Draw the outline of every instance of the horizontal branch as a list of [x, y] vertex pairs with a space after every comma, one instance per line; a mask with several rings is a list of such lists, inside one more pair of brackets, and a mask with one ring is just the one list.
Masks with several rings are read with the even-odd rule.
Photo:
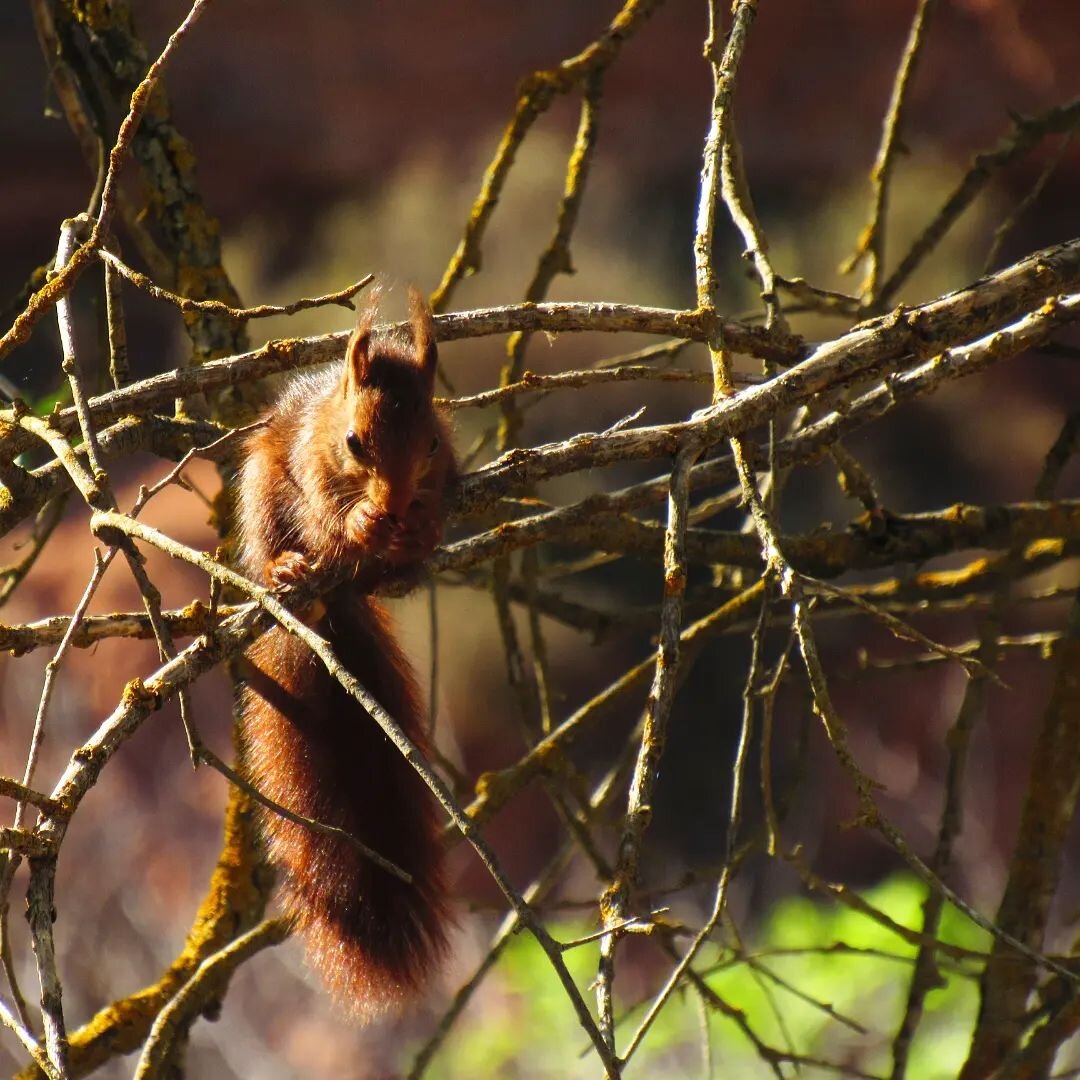
[[[454, 313], [435, 317], [436, 339], [442, 342], [527, 331], [562, 332], [633, 332], [704, 341], [713, 333], [720, 333], [731, 349], [780, 362], [795, 362], [805, 349], [799, 338], [780, 337], [761, 328], [699, 312], [609, 303], [527, 303], [518, 305]], [[96, 422], [105, 424], [131, 411], [143, 412], [158, 405], [294, 369], [341, 360], [350, 331], [312, 337], [275, 340], [251, 352], [167, 372], [90, 399], [89, 406]], [[62, 431], [76, 430], [78, 420], [72, 407], [60, 411], [56, 420]], [[397, 333], [407, 329], [407, 322], [377, 326], [377, 332]], [[11, 411], [0, 410], [0, 420], [11, 417]]]
[[[844, 592], [869, 599], [884, 611], [907, 614], [930, 610], [957, 610], [960, 605], [976, 605], [997, 583], [1001, 574], [998, 559], [978, 558], [961, 569], [910, 574], [866, 585], [847, 585]], [[509, 599], [519, 605], [533, 604], [541, 614], [602, 640], [614, 632], [633, 633], [654, 626], [659, 611], [655, 605], [609, 608], [591, 607], [547, 589], [527, 590], [521, 582], [508, 583]], [[113, 638], [150, 640], [155, 632], [147, 613], [131, 611], [85, 617], [71, 641], [73, 647], [86, 648]], [[71, 620], [67, 614], [23, 624], [0, 625], [0, 651], [19, 656], [36, 648], [59, 644]], [[240, 606], [220, 605], [213, 620], [209, 608], [199, 599], [181, 609], [161, 611], [162, 619], [174, 638], [194, 637], [210, 631], [215, 624], [245, 610]], [[1045, 571], [1080, 553], [1080, 541], [1041, 540], [1030, 543], [1023, 553], [1017, 579]], [[688, 591], [687, 610], [694, 617], [702, 617], [731, 596], [731, 591], [713, 587]], [[3, 784], [15, 782], [0, 779], [0, 792], [51, 810], [55, 805], [48, 795], [16, 789], [4, 790]], [[858, 614], [856, 610], [823, 596], [815, 610], [815, 619]], [[487, 592], [491, 586], [488, 577], [466, 575], [462, 580], [446, 579], [449, 585], [464, 584]], [[783, 620], [789, 613], [789, 605], [781, 599], [773, 604], [772, 619]], [[1060, 595], [1056, 589], [1029, 599], [1046, 600]], [[746, 624], [734, 623], [730, 628], [741, 633]]]
[[[210, 446], [232, 430], [209, 421], [153, 415], [145, 416], [128, 415], [98, 434], [98, 449], [106, 463], [142, 450], [149, 450], [177, 461], [189, 451]], [[8, 533], [27, 517], [35, 513], [51, 498], [73, 488], [71, 476], [60, 460], [55, 458], [27, 474], [28, 482], [17, 492], [0, 488], [0, 536]], [[85, 448], [81, 447], [74, 452], [81, 466], [85, 468], [87, 464]], [[8, 450], [0, 434], [0, 455]]]
[[[1080, 501], [1062, 500], [1052, 503], [1021, 503], [986, 507], [958, 504], [940, 511], [910, 515], [861, 516], [848, 530], [781, 537], [784, 550], [796, 571], [830, 579], [848, 571], [876, 568], [900, 562], [917, 563], [967, 548], [999, 549], [1050, 537], [1080, 542]], [[502, 524], [482, 534], [451, 544], [437, 552], [430, 563], [433, 571], [466, 570], [508, 552], [546, 542], [575, 543], [609, 552], [658, 557], [663, 548], [664, 527], [603, 511], [598, 508], [587, 521], [562, 524], [543, 514]], [[686, 556], [691, 562], [740, 566], [760, 570], [762, 566], [761, 545], [752, 534], [692, 528], [686, 532]]]
[[[921, 393], [953, 374], [963, 373], [1042, 341], [1053, 329], [1078, 316], [1076, 296], [1046, 303], [1057, 291], [1080, 286], [1080, 241], [1072, 241], [1030, 256], [997, 274], [922, 307], [873, 320], [816, 349], [808, 358], [769, 381], [749, 388], [685, 422], [578, 436], [564, 443], [513, 451], [462, 481], [455, 510], [466, 513], [546, 478], [617, 461], [670, 456], [685, 438], [703, 439], [710, 444], [740, 433], [823, 391], [897, 363], [907, 356], [934, 357], [914, 372], [895, 373], [867, 403], [866, 420], [885, 412], [903, 389]], [[100, 424], [132, 412], [142, 417], [116, 426], [131, 441], [112, 442], [109, 432], [102, 432], [102, 450], [107, 454], [151, 447], [161, 452], [163, 443], [192, 441], [179, 438], [178, 421], [146, 417], [155, 404], [299, 365], [333, 359], [344, 346], [345, 334], [273, 342], [255, 352], [161, 375], [90, 400], [95, 423]], [[524, 305], [438, 317], [437, 323], [443, 339], [534, 326], [539, 329], [629, 329], [623, 317], [627, 311], [662, 314], [660, 333], [696, 336], [702, 329], [700, 314], [603, 305]], [[0, 535], [69, 483], [53, 463], [35, 471], [31, 480], [18, 476], [23, 492], [0, 491]], [[0, 410], [0, 455], [14, 457], [33, 437], [18, 428], [16, 410]], [[66, 433], [78, 427], [73, 408], [55, 416], [53, 427]], [[815, 427], [824, 443], [852, 424], [845, 412], [834, 418], [835, 432]], [[1027, 307], [1038, 308], [1010, 327], [1008, 322]], [[657, 488], [651, 497], [663, 497], [664, 488]], [[141, 425], [162, 425], [159, 432]], [[725, 322], [721, 335], [732, 332]]]
[[1037, 344], [1059, 327], [1080, 317], [1080, 295], [1057, 296], [1080, 290], [1080, 243], [1080, 239], [1028, 257], [1005, 271], [932, 303], [865, 323], [837, 339], [819, 346], [804, 360], [765, 383], [748, 388], [681, 423], [599, 433], [583, 433], [567, 441], [528, 449], [515, 449], [462, 480], [457, 509], [465, 513], [545, 479], [614, 462], [672, 456], [686, 439], [703, 440], [708, 446], [746, 432], [794, 406], [807, 403], [820, 392], [842, 387], [858, 378], [884, 374], [887, 380], [878, 392], [877, 416], [894, 402], [895, 384], [907, 375], [894, 369], [907, 358], [914, 355], [921, 374], [913, 391], [928, 389], [947, 378], [954, 363], [966, 373]]
[[[30, 804], [48, 812], [52, 812], [57, 808], [55, 802], [48, 796], [10, 778], [0, 776], [0, 796], [6, 797]], [[71, 621], [65, 616], [65, 621]]]
[[[1005, 323], [1037, 301], [1080, 284], [1080, 241], [1071, 241], [1033, 254], [994, 275], [933, 302], [864, 323], [834, 341], [818, 347], [797, 369], [796, 385], [804, 386], [809, 372], [850, 375], [871, 365], [912, 353], [932, 353], [952, 343], [968, 341]], [[436, 316], [436, 339], [446, 341], [517, 332], [636, 332], [703, 341], [719, 337], [728, 349], [784, 363], [793, 363], [805, 353], [801, 340], [700, 311], [664, 309], [612, 303], [530, 303]], [[251, 352], [165, 373], [91, 399], [89, 405], [96, 423], [106, 423], [130, 411], [143, 411], [159, 403], [221, 388], [287, 370], [334, 361], [343, 354], [348, 331], [309, 338], [281, 339]], [[75, 430], [78, 420], [72, 407], [60, 411], [56, 421], [61, 431]], [[13, 410], [0, 410], [0, 420], [15, 421]], [[407, 325], [399, 322], [379, 329], [396, 332]]]
[[[930, 393], [948, 381], [975, 374], [990, 364], [1018, 355], [1049, 336], [1065, 319], [1074, 317], [1080, 304], [1076, 296], [1048, 304], [997, 332], [966, 345], [954, 347], [905, 372], [888, 377], [861, 396], [828, 413], [777, 444], [771, 459], [777, 469], [818, 461], [834, 444], [905, 402]], [[665, 499], [669, 477], [665, 474], [612, 493], [599, 493], [548, 513], [552, 519], [588, 521], [596, 512], [634, 510]], [[731, 483], [738, 479], [731, 454], [716, 457], [696, 466], [691, 473], [692, 488]], [[744, 444], [743, 448], [751, 464], [761, 469], [770, 463], [769, 447]], [[467, 508], [473, 503], [473, 477], [465, 477], [460, 501]], [[476, 484], [481, 493], [486, 480]]]
[[[87, 648], [103, 640], [116, 638], [147, 639], [154, 635], [148, 615], [144, 612], [122, 612], [118, 613], [84, 617], [71, 640], [71, 646]], [[0, 651], [17, 656], [38, 647], [58, 644], [62, 639], [70, 622], [70, 615], [59, 615], [12, 627], [0, 624]], [[212, 626], [210, 608], [199, 599], [179, 611], [162, 611], [163, 619], [173, 637], [191, 637], [208, 631]], [[217, 610], [216, 620], [221, 621], [237, 613], [241, 608], [222, 604]], [[0, 795], [6, 793], [0, 785]]]
[[0, 827], [0, 851], [8, 851], [29, 857], [45, 857], [54, 853], [52, 845], [47, 841], [24, 829], [7, 827]]

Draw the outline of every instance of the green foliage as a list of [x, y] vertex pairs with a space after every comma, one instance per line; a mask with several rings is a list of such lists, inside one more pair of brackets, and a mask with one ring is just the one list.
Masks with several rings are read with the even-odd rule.
[[[758, 1037], [775, 1049], [878, 1073], [887, 1071], [891, 1058], [891, 1041], [904, 1010], [916, 950], [888, 926], [845, 905], [826, 905], [803, 898], [793, 898], [777, 904], [763, 925], [755, 953], [765, 970], [743, 963], [728, 964], [709, 978], [710, 985], [728, 1002], [742, 1009]], [[943, 985], [927, 995], [925, 1014], [913, 1045], [908, 1075], [913, 1080], [927, 1080], [955, 1076], [967, 1049], [977, 1004], [975, 982], [946, 959], [941, 966]], [[908, 876], [895, 876], [863, 894], [864, 900], [894, 921], [913, 930], [920, 926], [924, 886]], [[731, 1021], [720, 1020], [717, 1027], [721, 1060], [742, 1063], [746, 1077], [772, 1075], [747, 1039]], [[986, 934], [949, 906], [942, 915], [941, 939], [971, 949], [986, 949]], [[770, 973], [818, 1004], [801, 999], [775, 983]], [[809, 1067], [802, 1076], [827, 1075], [826, 1071]], [[830, 1005], [835, 1017], [820, 1007]]]
[[71, 388], [69, 382], [65, 379], [56, 389], [41, 396], [29, 403], [30, 408], [33, 413], [41, 418], [47, 416], [59, 407], [66, 407], [72, 403]]
[[[740, 1013], [759, 1041], [773, 1050], [872, 1073], [887, 1073], [891, 1062], [891, 1043], [905, 1006], [915, 949], [888, 926], [845, 905], [797, 897], [777, 903], [747, 943], [748, 958], [738, 959], [714, 946], [696, 964], [715, 993]], [[541, 950], [528, 934], [520, 934], [511, 942], [433, 1066], [432, 1077], [498, 1076], [530, 1078], [594, 1076], [596, 1060], [581, 1055], [588, 1045], [561, 986]], [[924, 1015], [912, 1045], [908, 1075], [913, 1080], [944, 1080], [955, 1075], [968, 1047], [978, 1001], [974, 963], [941, 959], [942, 985], [927, 994]], [[700, 1000], [691, 990], [673, 995], [625, 1072], [629, 1077], [706, 1075]], [[709, 1030], [715, 1074], [756, 1080], [775, 1076], [738, 1022], [710, 1009]], [[917, 931], [926, 889], [911, 877], [898, 875], [861, 894], [864, 900], [893, 921]], [[942, 915], [940, 939], [967, 949], [986, 951], [989, 937], [949, 905]], [[591, 942], [566, 954], [570, 970], [590, 1002], [599, 944]], [[644, 990], [638, 1002], [620, 1002], [619, 1046], [625, 1046], [652, 999]], [[799, 1071], [802, 1078], [835, 1076], [837, 1072], [808, 1064]], [[588, 928], [562, 926], [556, 934], [564, 941], [589, 933]], [[780, 1065], [786, 1075], [793, 1075], [793, 1064]]]
[[[44, 418], [53, 413], [56, 409], [66, 407], [72, 403], [71, 386], [65, 378], [56, 389], [27, 402], [29, 410], [33, 415]], [[34, 459], [34, 454], [25, 452], [16, 456], [14, 463], [23, 468], [32, 468], [37, 463]], [[81, 444], [81, 437], [73, 436], [69, 440], [75, 447]]]

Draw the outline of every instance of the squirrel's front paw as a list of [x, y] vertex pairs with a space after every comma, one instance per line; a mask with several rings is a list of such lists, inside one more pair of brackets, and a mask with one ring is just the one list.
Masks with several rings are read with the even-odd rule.
[[[266, 575], [272, 588], [277, 589], [297, 584], [312, 573], [312, 566], [302, 553], [295, 551], [285, 551], [267, 564]], [[316, 598], [303, 608], [296, 611], [297, 616], [310, 626], [318, 622], [326, 612], [326, 605], [320, 598]]]
[[312, 568], [306, 556], [297, 551], [284, 551], [266, 565], [266, 576], [272, 588], [278, 589], [296, 584], [311, 573]]

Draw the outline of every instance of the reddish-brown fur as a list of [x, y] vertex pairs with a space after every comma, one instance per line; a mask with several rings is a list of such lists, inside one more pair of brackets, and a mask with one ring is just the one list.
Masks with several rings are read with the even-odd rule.
[[[293, 380], [264, 426], [249, 441], [240, 483], [241, 563], [250, 577], [276, 584], [294, 580], [312, 569], [350, 568], [353, 577], [316, 604], [313, 627], [332, 644], [336, 655], [423, 750], [425, 741], [423, 699], [385, 611], [367, 592], [379, 579], [412, 577], [441, 538], [443, 492], [456, 469], [447, 424], [431, 402], [436, 355], [431, 311], [416, 290], [410, 290], [411, 339], [372, 337], [370, 309], [351, 338], [344, 368]], [[369, 862], [354, 846], [265, 812], [263, 826], [272, 860], [283, 870], [285, 902], [307, 944], [308, 958], [346, 1009], [367, 1018], [399, 1004], [420, 987], [446, 945], [447, 908], [437, 806], [420, 779], [363, 708], [347, 694], [303, 644], [276, 627], [253, 644], [242, 720], [249, 777], [267, 797], [297, 813], [344, 829], [412, 875], [411, 885]]]

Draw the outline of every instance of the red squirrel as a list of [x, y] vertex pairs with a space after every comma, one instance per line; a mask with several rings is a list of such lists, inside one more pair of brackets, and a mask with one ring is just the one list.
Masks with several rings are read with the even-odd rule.
[[[239, 485], [238, 512], [242, 567], [252, 580], [280, 587], [313, 571], [347, 571], [348, 579], [318, 600], [305, 618], [422, 751], [425, 747], [425, 708], [413, 671], [397, 642], [388, 613], [367, 591], [380, 580], [416, 578], [419, 566], [441, 540], [444, 491], [457, 472], [447, 420], [432, 402], [437, 355], [432, 312], [415, 287], [409, 292], [410, 335], [373, 334], [373, 305], [367, 308], [348, 344], [344, 366], [297, 377], [288, 386], [263, 427], [248, 439]], [[413, 876], [411, 885], [374, 864], [348, 842], [291, 822], [271, 811], [262, 812], [262, 826], [272, 860], [283, 873], [284, 902], [307, 946], [308, 959], [346, 1010], [364, 1020], [399, 1006], [422, 986], [446, 947], [448, 917], [438, 807], [424, 784], [362, 706], [345, 692], [304, 644], [276, 626], [251, 645], [241, 723], [247, 771], [256, 788], [278, 804], [309, 818], [341, 828]]]

